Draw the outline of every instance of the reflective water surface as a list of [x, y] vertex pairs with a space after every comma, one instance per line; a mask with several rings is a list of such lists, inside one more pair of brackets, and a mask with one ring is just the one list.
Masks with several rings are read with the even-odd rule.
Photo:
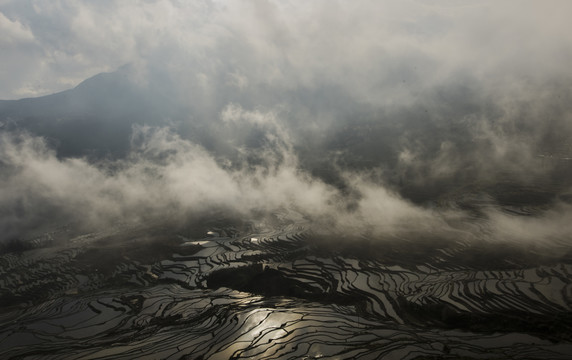
[[279, 359], [485, 359], [569, 359], [572, 353], [572, 258], [568, 241], [532, 248], [475, 242], [459, 233], [453, 240], [438, 242], [420, 241], [416, 238], [372, 239], [364, 235], [339, 241], [314, 232], [308, 224], [294, 219], [273, 227], [233, 226], [205, 227], [204, 238], [191, 237], [187, 232], [157, 225], [137, 226], [123, 225], [87, 234], [70, 234], [65, 228], [34, 240], [32, 248], [3, 254], [0, 258], [1, 309], [0, 318], [0, 357], [8, 359]]

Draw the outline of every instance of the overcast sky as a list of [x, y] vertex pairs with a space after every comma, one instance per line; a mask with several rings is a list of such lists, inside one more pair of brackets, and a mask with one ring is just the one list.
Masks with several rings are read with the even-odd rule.
[[0, 0], [0, 100], [44, 95], [74, 87], [83, 80], [100, 72], [112, 71], [125, 64], [162, 66], [175, 78], [207, 87], [210, 82], [223, 80], [239, 89], [261, 84], [290, 89], [318, 86], [328, 83], [340, 84], [364, 101], [385, 97], [399, 97], [402, 101], [421, 89], [462, 74], [491, 82], [517, 91], [522, 81], [535, 81], [567, 75], [572, 61], [572, 34], [569, 17], [572, 12], [572, 2], [565, 0], [537, 1], [458, 1], [454, 0], [352, 1], [208, 1], [144, 0], [122, 1], [52, 0]]
[[[91, 76], [130, 64], [128, 74], [135, 84], [155, 90], [146, 94], [168, 96], [186, 106], [189, 123], [218, 123], [212, 138], [232, 144], [248, 126], [259, 131], [262, 145], [246, 155], [257, 155], [260, 167], [229, 168], [211, 153], [165, 129], [133, 128], [144, 141], [124, 160], [109, 164], [92, 164], [87, 158], [61, 159], [43, 138], [19, 133], [0, 134], [0, 153], [4, 166], [0, 179], [0, 230], [6, 237], [18, 236], [58, 217], [96, 224], [123, 217], [145, 218], [154, 214], [175, 216], [222, 206], [242, 214], [261, 209], [269, 213], [291, 205], [321, 221], [336, 220], [342, 229], [375, 225], [372, 231], [390, 232], [412, 223], [440, 227], [443, 221], [430, 210], [412, 204], [375, 179], [376, 171], [400, 175], [423, 188], [433, 180], [454, 179], [472, 169], [470, 181], [495, 179], [494, 175], [510, 171], [518, 180], [522, 175], [546, 170], [539, 159], [545, 144], [569, 141], [571, 132], [572, 36], [572, 1], [459, 1], [455, 0], [345, 1], [257, 1], [97, 0], [0, 0], [0, 100], [39, 96], [70, 89]], [[319, 149], [317, 138], [333, 123], [342, 132], [373, 108], [377, 124], [400, 120], [408, 127], [389, 134], [380, 126], [363, 147], [355, 147], [356, 157], [374, 155], [375, 166], [364, 173], [339, 173], [352, 192], [344, 192], [300, 169], [297, 134], [312, 134], [303, 144]], [[569, 203], [542, 221], [525, 226], [516, 220], [497, 213], [492, 223], [510, 233], [520, 229], [536, 239], [550, 233], [570, 234], [570, 224], [560, 215], [572, 212]], [[330, 155], [327, 138], [319, 156]], [[240, 154], [244, 147], [238, 141], [232, 151]]]

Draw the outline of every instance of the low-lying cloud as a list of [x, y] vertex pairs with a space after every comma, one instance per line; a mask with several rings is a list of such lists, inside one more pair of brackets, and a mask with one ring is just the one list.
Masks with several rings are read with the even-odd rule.
[[[463, 210], [435, 210], [431, 201], [440, 203], [448, 192], [461, 191], [491, 193], [490, 186], [501, 183], [548, 188], [541, 205], [547, 213], [522, 227], [510, 214], [488, 212], [494, 232], [502, 235], [503, 229], [535, 227], [528, 232], [542, 237], [553, 226], [561, 236], [570, 230], [558, 215], [570, 213], [567, 205], [559, 203], [558, 195], [569, 193], [572, 121], [569, 65], [572, 61], [572, 32], [567, 32], [571, 2], [504, 1], [469, 4], [459, 1], [371, 1], [291, 3], [279, 1], [232, 2], [204, 1], [146, 1], [123, 2], [0, 0], [0, 63], [0, 98], [43, 95], [70, 88], [92, 75], [129, 65], [105, 80], [74, 98], [67, 112], [46, 114], [41, 106], [32, 126], [17, 118], [20, 108], [1, 120], [0, 229], [4, 238], [19, 237], [52, 222], [82, 222], [91, 226], [123, 219], [135, 221], [162, 217], [180, 220], [214, 208], [247, 217], [255, 213], [270, 213], [281, 208], [296, 208], [314, 221], [350, 232], [392, 233], [408, 227], [440, 228], [451, 218], [468, 216]], [[119, 144], [126, 144], [130, 124], [135, 123], [127, 156]], [[82, 156], [105, 142], [97, 159]], [[17, 125], [6, 131], [8, 121]]]
[[276, 113], [250, 112], [231, 104], [222, 115], [225, 121], [242, 122], [254, 122], [261, 126], [269, 126], [263, 147], [256, 152], [258, 162], [238, 166], [216, 159], [201, 147], [183, 139], [168, 129], [143, 127], [134, 129], [131, 152], [127, 158], [110, 162], [91, 163], [81, 158], [59, 158], [43, 139], [23, 133], [3, 133], [0, 150], [3, 170], [1, 180], [3, 191], [0, 201], [3, 212], [0, 227], [4, 238], [20, 236], [47, 225], [54, 226], [69, 222], [92, 226], [102, 226], [116, 221], [169, 220], [182, 222], [198, 214], [216, 210], [248, 218], [260, 213], [269, 214], [288, 209], [295, 210], [315, 222], [318, 227], [323, 222], [340, 229], [359, 231], [359, 227], [381, 233], [395, 231], [412, 221], [419, 223], [435, 222], [436, 218], [429, 212], [414, 206], [388, 190], [356, 174], [346, 175], [352, 190], [351, 194], [345, 193], [302, 170], [287, 138], [275, 120]]
[[[166, 221], [182, 224], [198, 216], [217, 213], [249, 219], [292, 210], [304, 216], [315, 230], [335, 236], [366, 234], [373, 237], [396, 236], [414, 233], [420, 238], [428, 234], [451, 238], [451, 222], [461, 223], [472, 221], [468, 213], [453, 207], [419, 206], [407, 201], [386, 186], [371, 172], [352, 172], [341, 170], [339, 176], [345, 180], [346, 187], [341, 189], [325, 182], [302, 169], [288, 137], [288, 131], [282, 128], [276, 111], [248, 111], [235, 104], [230, 104], [220, 116], [228, 124], [248, 123], [265, 128], [263, 146], [255, 150], [256, 162], [249, 161], [248, 148], [238, 149], [244, 156], [238, 165], [229, 160], [217, 158], [200, 146], [183, 139], [168, 128], [135, 127], [133, 133], [130, 154], [123, 159], [93, 163], [83, 158], [59, 158], [43, 139], [24, 133], [1, 133], [0, 150], [2, 161], [1, 189], [0, 206], [2, 213], [0, 224], [3, 240], [27, 236], [60, 225], [70, 223], [90, 229], [100, 228], [117, 222]], [[484, 225], [489, 229], [488, 236], [473, 230], [471, 236], [484, 239], [533, 242], [545, 239], [563, 240], [572, 230], [565, 219], [572, 211], [569, 205], [561, 203], [534, 220], [504, 214], [493, 205], [482, 212], [489, 220]]]

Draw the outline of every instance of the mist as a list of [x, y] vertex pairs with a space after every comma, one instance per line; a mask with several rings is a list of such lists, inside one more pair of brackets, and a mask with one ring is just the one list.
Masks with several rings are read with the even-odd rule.
[[[93, 163], [81, 158], [58, 158], [42, 138], [23, 133], [18, 134], [2, 133], [2, 187], [11, 191], [2, 193], [2, 231], [4, 239], [51, 228], [63, 222], [90, 228], [109, 226], [120, 221], [166, 221], [181, 224], [203, 214], [222, 214], [256, 220], [260, 215], [292, 210], [313, 221], [317, 227], [328, 225], [331, 231], [358, 232], [373, 226], [378, 233], [389, 233], [397, 231], [409, 221], [436, 224], [437, 218], [430, 213], [402, 199], [396, 194], [356, 174], [346, 174], [352, 192], [343, 191], [312, 176], [301, 168], [289, 142], [278, 134], [268, 135], [262, 148], [256, 151], [256, 164], [246, 162], [232, 165], [227, 161], [218, 161], [202, 147], [182, 139], [167, 128], [134, 128], [131, 151], [125, 159]], [[271, 121], [273, 115], [240, 113], [240, 117]], [[222, 117], [229, 117], [229, 112], [234, 113], [235, 122], [237, 109], [233, 106]]]
[[[4, 240], [30, 237], [62, 225], [73, 225], [87, 231], [113, 226], [119, 223], [167, 223], [180, 226], [206, 216], [234, 218], [259, 221], [277, 214], [293, 212], [304, 219], [310, 228], [322, 235], [349, 239], [363, 235], [379, 240], [405, 237], [419, 241], [436, 236], [446, 240], [453, 236], [482, 241], [507, 242], [522, 244], [566, 242], [572, 228], [567, 220], [572, 213], [572, 205], [554, 198], [534, 211], [535, 219], [527, 218], [501, 211], [501, 204], [485, 191], [475, 192], [465, 186], [460, 189], [465, 192], [428, 203], [416, 203], [401, 196], [398, 191], [386, 183], [382, 171], [338, 169], [337, 178], [342, 179], [345, 186], [329, 183], [302, 168], [288, 134], [280, 125], [278, 115], [272, 112], [249, 112], [232, 104], [220, 115], [223, 121], [232, 125], [243, 123], [267, 127], [260, 145], [254, 149], [239, 148], [240, 156], [231, 160], [214, 156], [201, 146], [185, 140], [168, 128], [133, 127], [129, 154], [123, 159], [91, 161], [85, 158], [60, 158], [43, 138], [24, 133], [3, 133], [1, 138], [2, 172], [1, 183], [3, 190], [1, 200], [3, 212], [0, 225]], [[475, 209], [462, 208], [463, 203], [472, 204], [476, 201], [486, 205], [476, 210], [485, 221], [480, 224], [488, 229], [472, 228]], [[529, 196], [525, 193], [518, 193], [517, 198]]]
[[[471, 217], [465, 203], [481, 197], [498, 207], [533, 206], [548, 219], [568, 212], [572, 121], [569, 65], [572, 55], [572, 37], [566, 29], [569, 2], [559, 0], [543, 6], [532, 1], [470, 4], [459, 2], [315, 2], [306, 5], [266, 1], [227, 3], [212, 1], [179, 2], [165, 1], [131, 3], [62, 1], [51, 4], [33, 1], [5, 1], [0, 4], [3, 46], [0, 96], [6, 99], [47, 96], [0, 103], [2, 131], [2, 237], [19, 237], [33, 229], [61, 222], [78, 222], [100, 226], [121, 219], [137, 221], [163, 217], [180, 221], [211, 208], [246, 217], [288, 208], [296, 209], [315, 222], [329, 222], [350, 232], [374, 229], [374, 233], [391, 233], [411, 223], [421, 228], [447, 228], [447, 217]], [[488, 211], [496, 226], [514, 226], [510, 216]], [[568, 228], [558, 220], [537, 220], [548, 227]]]
[[316, 0], [312, 2], [272, 0], [98, 0], [0, 0], [0, 273], [0, 358], [319, 359], [455, 359], [459, 358], [572, 359], [572, 133], [572, 1], [515, 0], [470, 2], [462, 0]]

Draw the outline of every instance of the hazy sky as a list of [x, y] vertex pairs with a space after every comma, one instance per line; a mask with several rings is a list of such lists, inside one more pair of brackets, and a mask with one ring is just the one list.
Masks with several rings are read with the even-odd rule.
[[281, 87], [320, 86], [326, 83], [343, 84], [346, 89], [365, 101], [387, 96], [403, 99], [426, 87], [460, 74], [467, 74], [519, 90], [520, 84], [510, 80], [528, 81], [567, 74], [572, 60], [572, 34], [569, 17], [572, 12], [572, 2], [565, 0], [535, 1], [458, 1], [454, 0], [380, 1], [216, 1], [136, 0], [132, 1], [40, 0], [0, 0], [0, 100], [43, 95], [73, 87], [83, 80], [100, 72], [114, 70], [126, 63], [161, 66], [179, 79], [208, 87], [209, 82], [224, 80], [240, 89], [262, 83]]
[[[17, 236], [47, 222], [74, 219], [96, 224], [124, 217], [179, 216], [221, 207], [242, 215], [261, 210], [269, 213], [291, 205], [327, 225], [334, 218], [338, 226], [350, 229], [371, 226], [380, 233], [416, 226], [441, 227], [442, 215], [404, 200], [382, 181], [374, 181], [377, 172], [395, 174], [422, 188], [436, 179], [494, 180], [509, 171], [516, 180], [522, 175], [546, 171], [538, 154], [553, 151], [544, 145], [568, 144], [572, 134], [572, 70], [572, 1], [421, 1], [222, 1], [0, 0], [0, 100], [44, 95], [72, 88], [88, 77], [129, 64], [129, 78], [135, 85], [150, 89], [145, 102], [159, 94], [175, 99], [167, 104], [184, 104], [184, 121], [215, 131], [210, 135], [239, 155], [258, 157], [259, 166], [229, 167], [215, 155], [166, 128], [134, 127], [134, 136], [144, 139], [125, 159], [95, 164], [84, 158], [60, 158], [44, 138], [15, 132], [0, 134], [0, 152], [3, 168], [0, 177], [0, 230], [6, 237]], [[339, 175], [351, 190], [348, 194], [301, 169], [296, 146], [302, 143], [324, 160], [337, 149], [371, 157], [375, 163], [363, 173], [341, 171]], [[545, 218], [523, 224], [518, 219], [494, 213], [492, 225], [530, 239], [572, 232], [562, 214], [571, 214], [571, 205], [560, 205]], [[330, 126], [343, 135], [364, 113], [377, 124], [376, 133], [356, 135], [350, 141], [366, 138], [366, 145], [349, 149], [343, 141], [317, 140]], [[257, 134], [262, 145], [249, 153], [240, 136]], [[110, 96], [105, 89], [95, 96]]]

